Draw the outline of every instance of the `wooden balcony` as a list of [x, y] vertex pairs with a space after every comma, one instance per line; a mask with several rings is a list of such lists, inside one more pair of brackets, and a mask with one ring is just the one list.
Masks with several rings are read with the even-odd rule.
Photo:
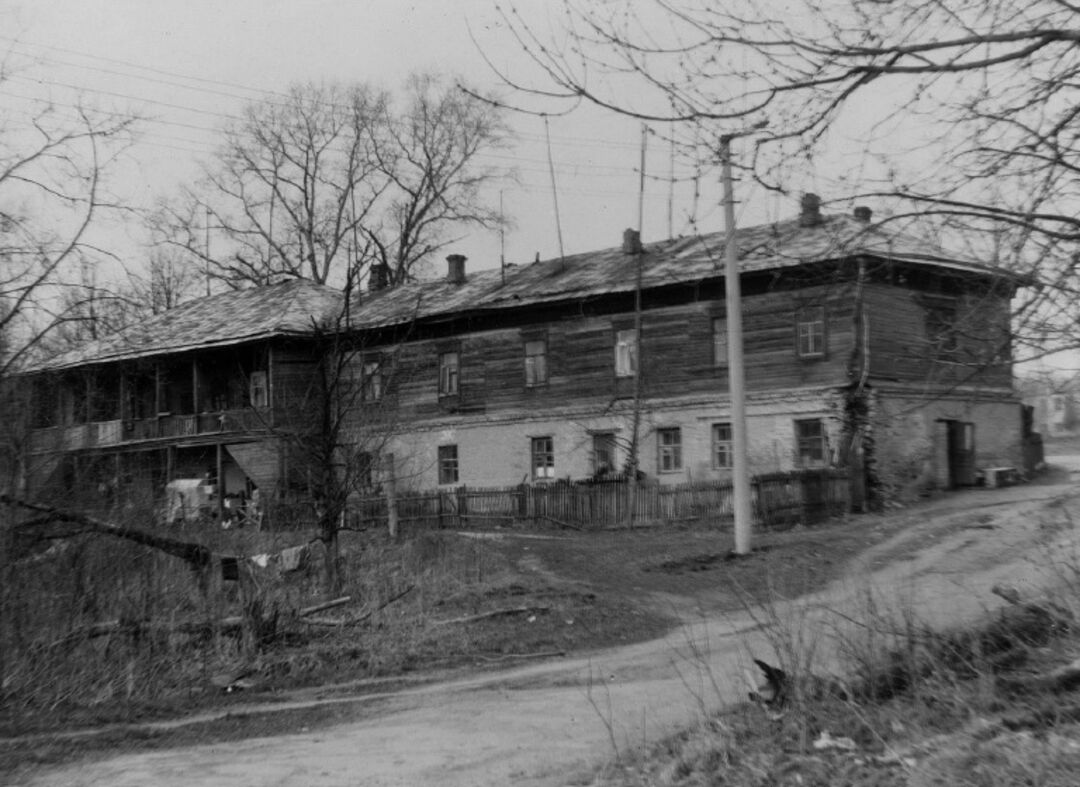
[[165, 415], [142, 419], [100, 421], [83, 424], [36, 429], [31, 434], [30, 447], [31, 453], [44, 453], [104, 448], [153, 441], [166, 442], [213, 434], [243, 434], [264, 432], [268, 427], [267, 414], [248, 408], [210, 413], [178, 415]]

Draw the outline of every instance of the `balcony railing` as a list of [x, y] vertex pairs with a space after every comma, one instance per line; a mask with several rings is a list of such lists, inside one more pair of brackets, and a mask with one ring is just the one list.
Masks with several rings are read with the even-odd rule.
[[31, 434], [31, 452], [38, 453], [108, 447], [150, 440], [173, 439], [223, 433], [248, 433], [264, 431], [268, 425], [265, 415], [250, 408], [209, 413], [182, 415], [163, 415], [151, 418], [101, 421], [68, 426], [37, 429]]

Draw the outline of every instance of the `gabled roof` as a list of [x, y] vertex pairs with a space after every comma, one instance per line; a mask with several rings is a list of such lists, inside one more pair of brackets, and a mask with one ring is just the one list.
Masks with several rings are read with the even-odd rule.
[[[226, 293], [186, 303], [106, 338], [75, 349], [35, 366], [34, 370], [58, 370], [86, 364], [118, 361], [242, 343], [271, 337], [312, 335], [316, 324], [328, 324], [341, 314], [345, 299], [340, 291], [304, 280], [292, 280], [281, 284]], [[637, 258], [618, 247], [506, 268], [471, 272], [460, 285], [444, 280], [412, 282], [392, 289], [355, 295], [346, 324], [357, 330], [403, 325], [417, 319], [440, 320], [467, 313], [495, 313], [524, 306], [578, 300], [635, 290]], [[847, 215], [833, 215], [812, 226], [801, 226], [798, 219], [739, 229], [737, 233], [740, 272], [744, 274], [862, 256], [991, 277], [1024, 283], [1018, 274], [944, 251], [942, 247], [885, 223], [872, 224]], [[723, 277], [725, 232], [646, 243], [641, 258], [644, 288], [693, 283]]]
[[[403, 324], [417, 318], [451, 317], [464, 312], [492, 311], [634, 291], [637, 259], [617, 247], [518, 266], [508, 266], [505, 272], [487, 270], [470, 273], [462, 285], [443, 280], [411, 283], [389, 290], [359, 295], [353, 302], [350, 325], [360, 329]], [[866, 255], [883, 259], [1002, 278], [1020, 279], [1014, 273], [946, 252], [943, 248], [885, 223], [872, 224], [846, 215], [823, 216], [820, 224], [804, 227], [796, 220], [737, 229], [739, 270], [743, 274]], [[725, 232], [646, 243], [642, 257], [644, 289], [723, 277]]]
[[225, 346], [274, 337], [312, 335], [315, 326], [332, 322], [340, 314], [345, 299], [340, 291], [305, 280], [296, 279], [275, 285], [228, 292], [187, 302], [102, 339], [91, 342], [35, 365], [31, 371], [59, 370], [92, 363], [112, 362], [181, 352], [202, 348]]

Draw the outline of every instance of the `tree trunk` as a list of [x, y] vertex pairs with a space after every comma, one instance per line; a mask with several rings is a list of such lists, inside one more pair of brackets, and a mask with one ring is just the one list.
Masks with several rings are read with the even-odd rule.
[[331, 511], [327, 511], [323, 515], [319, 525], [322, 535], [321, 539], [325, 547], [324, 588], [327, 594], [335, 595], [339, 593], [342, 583], [339, 569], [340, 549], [338, 515]]
[[388, 530], [391, 538], [396, 539], [398, 535], [399, 519], [396, 491], [396, 480], [394, 455], [390, 453], [385, 456], [385, 484], [388, 513]]
[[190, 564], [192, 568], [201, 570], [209, 567], [213, 557], [211, 550], [202, 544], [182, 541], [132, 528], [107, 522], [79, 513], [40, 504], [31, 503], [6, 495], [0, 494], [0, 502], [44, 514], [41, 518], [16, 526], [22, 529], [37, 527], [56, 522], [64, 522], [74, 524], [91, 531], [125, 539], [160, 550], [165, 553], [181, 559]]

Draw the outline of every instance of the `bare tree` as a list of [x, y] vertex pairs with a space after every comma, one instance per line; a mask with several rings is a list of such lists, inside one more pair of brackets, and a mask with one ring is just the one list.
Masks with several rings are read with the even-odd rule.
[[[0, 489], [17, 487], [22, 447], [28, 424], [25, 392], [18, 390], [13, 374], [48, 343], [58, 331], [78, 316], [65, 296], [68, 287], [77, 286], [82, 261], [98, 258], [101, 252], [90, 242], [90, 235], [102, 213], [115, 207], [108, 190], [106, 175], [132, 140], [136, 118], [130, 115], [99, 111], [80, 105], [62, 108], [49, 104], [34, 104], [24, 115], [13, 111], [0, 120], [0, 407], [7, 416], [0, 422]], [[9, 59], [0, 60], [0, 86], [11, 77], [13, 67]]]
[[98, 268], [84, 259], [75, 278], [65, 282], [58, 289], [55, 299], [63, 319], [48, 336], [41, 339], [40, 348], [45, 355], [55, 354], [107, 336], [148, 317], [176, 307], [182, 302], [198, 295], [199, 276], [184, 256], [172, 249], [155, 249], [150, 252], [143, 271], [129, 265], [124, 273], [101, 277]]
[[284, 98], [273, 98], [248, 105], [241, 120], [226, 127], [221, 151], [206, 165], [203, 180], [154, 216], [153, 227], [164, 242], [180, 247], [202, 262], [211, 275], [234, 286], [266, 283], [288, 276], [341, 285], [348, 277], [358, 282], [361, 270], [372, 264], [385, 264], [389, 284], [406, 280], [419, 262], [444, 244], [449, 227], [466, 223], [492, 224], [498, 216], [481, 202], [480, 188], [498, 174], [478, 161], [479, 154], [502, 145], [508, 133], [497, 109], [427, 75], [411, 78], [400, 110], [386, 92], [364, 85], [294, 85]]
[[135, 117], [76, 108], [74, 117], [47, 105], [18, 126], [9, 123], [0, 128], [0, 302], [0, 380], [13, 370], [60, 327], [78, 316], [70, 310], [71, 303], [62, 298], [63, 288], [77, 283], [81, 262], [97, 252], [86, 238], [102, 211], [114, 207], [104, 184], [105, 172], [131, 141]]
[[188, 257], [171, 249], [156, 249], [151, 251], [143, 271], [128, 271], [127, 278], [126, 294], [145, 314], [159, 314], [174, 308], [199, 294], [201, 282], [200, 272], [195, 269]]
[[450, 229], [470, 224], [490, 228], [503, 220], [498, 210], [484, 202], [482, 190], [503, 175], [497, 168], [482, 165], [477, 159], [485, 153], [505, 146], [509, 133], [498, 109], [489, 101], [471, 95], [428, 74], [410, 76], [401, 110], [386, 105], [381, 121], [382, 137], [374, 151], [377, 169], [388, 181], [385, 204], [374, 220], [363, 223], [363, 233], [368, 242], [367, 259], [387, 271], [389, 285], [408, 281], [419, 265], [450, 242]]
[[1014, 341], [1031, 355], [1080, 344], [1071, 308], [1080, 283], [1075, 245], [1080, 233], [1074, 183], [1080, 162], [1077, 73], [1080, 68], [1080, 8], [1059, 0], [964, 2], [960, 0], [920, 0], [904, 3], [806, 0], [778, 5], [742, 0], [712, 5], [683, 0], [654, 0], [648, 3], [626, 2], [564, 2], [564, 24], [557, 34], [546, 35], [512, 4], [503, 17], [536, 71], [530, 75], [502, 73], [518, 92], [517, 106], [553, 112], [583, 101], [667, 127], [697, 162], [714, 163], [721, 135], [756, 130], [745, 151], [744, 172], [771, 190], [790, 191], [817, 167], [819, 180], [832, 177], [823, 167], [854, 169], [833, 181], [846, 197], [884, 196], [968, 240], [977, 257], [1035, 274], [1048, 285], [1038, 295], [1018, 302]]
[[411, 328], [407, 327], [390, 341], [373, 344], [353, 329], [348, 302], [334, 320], [313, 325], [312, 368], [305, 387], [280, 391], [279, 416], [270, 430], [285, 443], [293, 476], [288, 483], [294, 488], [302, 486], [305, 499], [313, 505], [319, 537], [326, 549], [325, 582], [327, 592], [336, 593], [341, 589], [339, 533], [348, 527], [346, 512], [350, 498], [372, 495], [379, 484], [386, 449], [400, 429], [396, 395], [402, 377], [410, 373], [399, 355]]
[[[16, 388], [12, 375], [70, 317], [55, 299], [74, 262], [94, 251], [87, 239], [101, 212], [112, 205], [104, 181], [109, 167], [130, 141], [136, 119], [127, 114], [100, 113], [81, 105], [63, 110], [49, 103], [21, 114], [13, 110], [0, 119], [0, 408], [6, 417], [0, 419], [0, 493], [18, 488], [28, 419], [26, 393]], [[11, 530], [20, 515], [4, 504], [0, 508], [0, 638], [7, 640], [9, 611]], [[0, 86], [10, 78], [12, 65], [7, 58], [0, 61]], [[8, 655], [0, 657], [0, 674], [7, 678]]]

